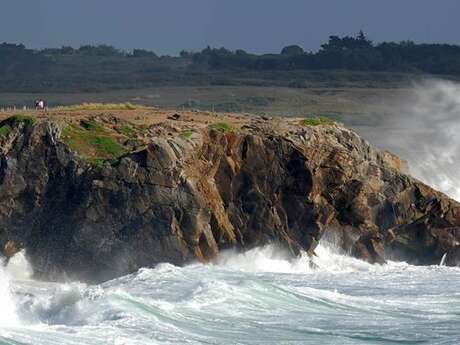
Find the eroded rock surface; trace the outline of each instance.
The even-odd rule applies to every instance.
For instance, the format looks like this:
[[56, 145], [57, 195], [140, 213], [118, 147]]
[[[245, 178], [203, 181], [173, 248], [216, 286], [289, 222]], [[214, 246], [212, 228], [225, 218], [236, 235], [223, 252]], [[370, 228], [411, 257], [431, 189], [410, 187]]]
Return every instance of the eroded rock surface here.
[[313, 252], [319, 240], [325, 235], [334, 240], [347, 252], [374, 263], [383, 263], [387, 259], [405, 260], [417, 264], [438, 264], [445, 253], [449, 253], [446, 263], [454, 265], [458, 263], [460, 228], [460, 204], [401, 172], [405, 163], [390, 154], [375, 149], [353, 132], [338, 125], [304, 126], [298, 125], [274, 130], [268, 121], [257, 120], [237, 131], [229, 132], [204, 127], [187, 136], [177, 135], [151, 136], [145, 147], [102, 165], [92, 165], [81, 158], [62, 141], [61, 125], [45, 120], [35, 124], [20, 124], [0, 140], [0, 246], [6, 251], [21, 247], [26, 248], [37, 276], [49, 279], [58, 279], [64, 276], [90, 281], [101, 281], [165, 261], [180, 265], [195, 259], [204, 261], [214, 258], [222, 249], [235, 248], [246, 249], [273, 242], [285, 247], [294, 255], [302, 251]]

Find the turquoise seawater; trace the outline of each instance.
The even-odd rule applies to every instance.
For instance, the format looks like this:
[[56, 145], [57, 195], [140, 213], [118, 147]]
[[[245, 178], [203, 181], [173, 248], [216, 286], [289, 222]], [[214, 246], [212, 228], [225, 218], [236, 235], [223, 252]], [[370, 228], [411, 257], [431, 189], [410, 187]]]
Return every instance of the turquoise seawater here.
[[206, 265], [194, 264], [182, 268], [164, 264], [95, 286], [76, 283], [58, 284], [33, 281], [27, 278], [27, 263], [21, 253], [0, 275], [0, 344], [79, 344], [262, 344], [460, 344], [460, 269], [439, 266], [417, 267], [402, 263], [391, 263], [381, 266], [373, 265], [339, 254], [323, 246], [318, 247], [313, 269], [306, 257], [290, 261], [271, 246], [253, 250], [245, 254], [226, 253], [215, 263]]

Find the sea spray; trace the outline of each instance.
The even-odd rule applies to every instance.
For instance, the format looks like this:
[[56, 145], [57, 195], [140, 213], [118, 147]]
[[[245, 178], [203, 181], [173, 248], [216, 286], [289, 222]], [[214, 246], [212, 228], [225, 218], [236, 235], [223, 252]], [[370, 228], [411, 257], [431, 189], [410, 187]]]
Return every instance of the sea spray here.
[[15, 301], [11, 291], [10, 278], [4, 268], [4, 263], [0, 263], [0, 327], [14, 326], [19, 324], [19, 319], [17, 313]]
[[310, 256], [306, 253], [302, 253], [299, 257], [293, 258], [284, 250], [275, 245], [268, 245], [261, 247], [255, 248], [246, 252], [238, 253], [233, 250], [225, 251], [212, 263], [225, 269], [256, 273], [265, 272], [293, 274], [306, 274], [322, 272], [338, 273], [357, 272], [369, 272], [386, 270], [390, 267], [398, 267], [409, 266], [403, 262], [394, 262], [390, 261], [387, 265], [374, 265], [369, 263], [344, 254], [336, 247], [332, 243], [322, 242], [315, 248], [315, 255]]
[[284, 250], [275, 245], [269, 245], [256, 248], [245, 252], [239, 253], [233, 250], [223, 251], [214, 262], [216, 265], [234, 270], [240, 270], [248, 272], [267, 272], [290, 273], [306, 273], [311, 270], [310, 259], [306, 254], [294, 259]]
[[24, 280], [29, 279], [33, 276], [33, 271], [31, 266], [26, 257], [25, 249], [14, 255], [8, 262], [6, 268], [6, 272], [10, 278], [18, 280]]
[[2, 260], [0, 267], [0, 326], [4, 327], [7, 326], [16, 326], [20, 324], [20, 319], [18, 313], [17, 301], [14, 297], [12, 291], [12, 281], [17, 280], [24, 280], [29, 279], [32, 275], [32, 269], [28, 261], [27, 262], [25, 251], [21, 251], [17, 253], [6, 262]]
[[368, 134], [368, 138], [373, 144], [390, 150], [408, 161], [411, 174], [434, 188], [447, 194], [460, 202], [460, 135], [460, 84], [442, 80], [431, 80], [415, 86], [407, 97], [399, 105], [392, 104], [386, 110], [386, 114], [381, 118], [381, 122], [378, 126], [378, 131], [385, 135]]

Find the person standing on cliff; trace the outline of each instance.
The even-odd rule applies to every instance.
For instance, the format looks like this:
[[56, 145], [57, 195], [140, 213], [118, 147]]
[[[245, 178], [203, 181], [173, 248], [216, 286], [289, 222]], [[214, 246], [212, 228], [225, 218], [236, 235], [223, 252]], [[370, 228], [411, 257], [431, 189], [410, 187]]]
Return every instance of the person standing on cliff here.
[[34, 101], [35, 107], [35, 109], [38, 110], [46, 110], [47, 106], [46, 102], [42, 99], [41, 99]]

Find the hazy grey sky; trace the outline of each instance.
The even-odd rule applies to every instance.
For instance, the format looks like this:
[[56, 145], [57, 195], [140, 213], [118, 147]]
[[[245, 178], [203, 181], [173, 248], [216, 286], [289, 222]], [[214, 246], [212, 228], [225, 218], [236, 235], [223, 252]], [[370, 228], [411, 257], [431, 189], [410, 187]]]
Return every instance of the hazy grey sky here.
[[277, 52], [285, 45], [298, 43], [308, 50], [315, 50], [332, 34], [354, 34], [362, 28], [373, 41], [397, 41], [409, 39], [419, 42], [439, 42], [460, 44], [460, 22], [458, 18], [460, 11], [460, 0], [283, 0], [87, 0], [0, 0], [0, 41], [22, 43], [35, 48], [69, 45], [76, 46], [87, 43], [108, 43], [124, 49], [147, 48], [163, 54], [177, 54], [181, 49], [198, 50], [208, 45], [233, 49], [240, 48], [253, 52]]

